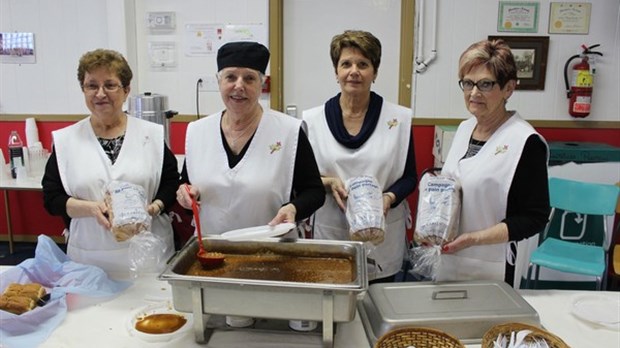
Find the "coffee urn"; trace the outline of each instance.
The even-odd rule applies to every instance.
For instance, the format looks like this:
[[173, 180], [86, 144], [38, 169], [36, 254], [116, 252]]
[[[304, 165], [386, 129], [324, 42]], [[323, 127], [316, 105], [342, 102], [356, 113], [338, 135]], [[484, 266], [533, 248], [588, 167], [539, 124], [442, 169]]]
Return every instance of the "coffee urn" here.
[[168, 100], [167, 96], [149, 92], [144, 93], [136, 96], [129, 97], [128, 111], [131, 116], [163, 125], [164, 129], [164, 135], [166, 143], [170, 146], [170, 119], [179, 113], [168, 109]]

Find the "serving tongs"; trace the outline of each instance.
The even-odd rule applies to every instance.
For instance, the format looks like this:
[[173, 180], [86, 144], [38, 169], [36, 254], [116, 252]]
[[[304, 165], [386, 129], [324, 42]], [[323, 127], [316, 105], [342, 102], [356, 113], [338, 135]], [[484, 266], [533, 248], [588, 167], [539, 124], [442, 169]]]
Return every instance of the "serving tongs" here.
[[202, 235], [201, 231], [200, 214], [196, 200], [191, 194], [189, 187], [186, 183], [184, 186], [188, 194], [191, 201], [193, 214], [196, 227], [198, 242], [199, 250], [197, 254], [197, 259], [201, 264], [203, 268], [214, 268], [221, 265], [224, 261], [224, 254], [217, 252], [207, 252], [204, 248]]
[[41, 307], [45, 306], [50, 299], [51, 298], [51, 294], [50, 293], [46, 293], [46, 294], [36, 300], [36, 305], [40, 307]]

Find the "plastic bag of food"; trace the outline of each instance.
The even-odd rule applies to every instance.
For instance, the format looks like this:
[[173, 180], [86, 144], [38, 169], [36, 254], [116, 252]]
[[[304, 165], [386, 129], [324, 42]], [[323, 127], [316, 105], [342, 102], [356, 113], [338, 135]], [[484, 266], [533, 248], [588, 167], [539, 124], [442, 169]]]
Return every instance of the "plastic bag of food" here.
[[129, 242], [129, 255], [130, 271], [133, 278], [135, 278], [143, 274], [158, 273], [162, 271], [165, 265], [165, 261], [167, 246], [162, 238], [148, 231], [141, 231], [140, 233], [132, 237]]
[[355, 241], [371, 242], [374, 246], [383, 242], [384, 238], [384, 230], [385, 220], [383, 212], [383, 205], [382, 190], [377, 180], [371, 176], [359, 176], [348, 179], [345, 184], [348, 191], [348, 195], [346, 211], [346, 217], [348, 222], [351, 239]]
[[414, 237], [415, 246], [410, 251], [410, 257], [412, 265], [411, 273], [416, 276], [421, 276], [425, 278], [435, 279], [440, 261], [441, 248], [444, 244], [453, 240], [458, 234], [461, 209], [461, 188], [459, 182], [455, 179], [426, 172], [422, 177], [419, 184], [419, 195], [417, 215]]
[[448, 177], [435, 175], [431, 173], [427, 173], [423, 175], [419, 185], [419, 195], [416, 225], [414, 233], [414, 239], [417, 245], [442, 245], [454, 239], [457, 235], [459, 227], [461, 204], [461, 191], [460, 184], [454, 179]]
[[147, 211], [147, 202], [146, 193], [143, 187], [131, 183], [119, 181], [112, 181], [107, 185], [104, 197], [104, 201], [108, 207], [108, 213], [111, 224], [111, 230], [116, 240], [120, 242], [128, 240], [133, 236], [143, 231], [150, 230], [151, 224], [151, 218]]

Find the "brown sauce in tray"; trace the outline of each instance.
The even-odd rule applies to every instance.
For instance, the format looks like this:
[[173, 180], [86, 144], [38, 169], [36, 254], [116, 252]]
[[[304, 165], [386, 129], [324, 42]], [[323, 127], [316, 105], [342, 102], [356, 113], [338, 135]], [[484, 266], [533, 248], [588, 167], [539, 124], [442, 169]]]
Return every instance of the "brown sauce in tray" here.
[[185, 274], [195, 276], [222, 277], [228, 278], [262, 280], [334, 284], [345, 284], [353, 282], [356, 274], [353, 261], [347, 258], [317, 257], [304, 257], [287, 255], [267, 254], [225, 254], [225, 260], [222, 266], [212, 269], [204, 269], [197, 260], [191, 266]]
[[163, 334], [175, 332], [183, 326], [187, 321], [187, 319], [181, 315], [175, 314], [151, 314], [137, 320], [135, 325], [135, 329], [141, 332], [152, 334]]

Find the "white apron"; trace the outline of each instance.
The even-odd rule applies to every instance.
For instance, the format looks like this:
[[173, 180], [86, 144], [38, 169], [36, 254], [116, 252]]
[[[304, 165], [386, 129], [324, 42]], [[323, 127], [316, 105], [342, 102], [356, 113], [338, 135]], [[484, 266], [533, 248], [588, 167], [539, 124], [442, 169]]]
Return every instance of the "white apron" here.
[[[113, 165], [98, 141], [90, 123], [90, 117], [71, 126], [53, 132], [54, 143], [60, 175], [64, 188], [68, 195], [82, 200], [100, 201], [104, 199], [105, 185], [114, 180], [125, 181], [140, 185], [144, 188], [150, 203], [154, 198], [160, 183], [163, 162], [164, 140], [163, 126], [132, 117], [127, 117], [127, 126], [123, 144], [116, 161]], [[75, 262], [99, 266], [114, 277], [123, 278], [129, 275], [129, 258], [128, 253], [129, 241], [117, 242], [111, 231], [101, 226], [94, 217], [72, 218], [69, 230], [67, 254]], [[153, 218], [151, 231], [164, 239], [167, 247], [164, 263], [174, 250], [172, 227], [170, 218], [165, 214]]]
[[186, 164], [189, 180], [200, 191], [200, 217], [203, 234], [219, 234], [235, 229], [264, 225], [273, 219], [282, 205], [290, 201], [298, 139], [301, 122], [287, 115], [271, 110], [265, 110], [247, 151], [239, 163], [233, 169], [229, 168], [226, 152], [223, 146], [220, 130], [221, 112], [188, 124], [186, 139]]
[[[411, 120], [412, 114], [410, 109], [390, 103], [384, 100], [379, 120], [375, 130], [365, 143], [357, 149], [350, 149], [338, 143], [332, 135], [327, 123], [323, 105], [304, 111], [303, 118], [307, 123], [309, 139], [316, 157], [321, 176], [331, 176], [338, 177], [344, 182], [349, 178], [361, 175], [372, 175], [377, 179], [383, 191], [403, 176], [411, 131]], [[411, 214], [405, 199], [396, 207], [389, 210], [386, 219], [386, 233], [384, 242], [377, 246], [369, 255], [380, 266], [368, 265], [369, 279], [383, 278], [397, 273], [401, 268], [406, 249], [406, 224]], [[345, 213], [341, 211], [332, 195], [328, 193], [324, 204], [313, 216], [314, 239], [351, 240]], [[392, 149], [387, 154], [385, 149]]]
[[[459, 233], [468, 233], [484, 229], [497, 224], [505, 218], [508, 195], [519, 160], [528, 137], [537, 132], [515, 112], [489, 139], [475, 156], [462, 159], [468, 148], [469, 141], [477, 122], [476, 118], [472, 117], [462, 122], [458, 128], [441, 174], [458, 179], [461, 184], [463, 194]], [[437, 277], [437, 281], [484, 280], [504, 280], [508, 243], [495, 244], [469, 247], [454, 254], [442, 254]]]

